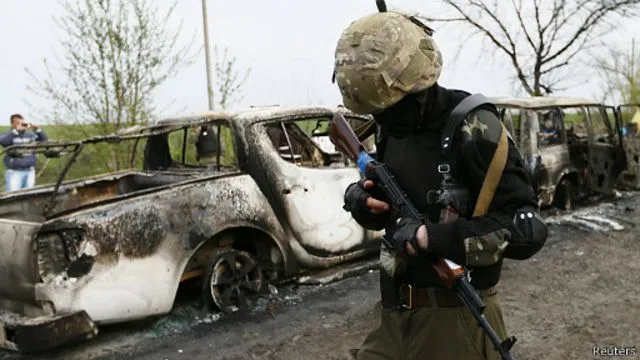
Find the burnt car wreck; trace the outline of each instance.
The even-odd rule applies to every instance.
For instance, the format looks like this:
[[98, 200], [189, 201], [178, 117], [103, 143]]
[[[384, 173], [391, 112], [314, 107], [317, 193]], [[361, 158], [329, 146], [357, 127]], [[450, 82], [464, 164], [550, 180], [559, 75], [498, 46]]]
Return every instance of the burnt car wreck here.
[[627, 161], [618, 113], [615, 108], [584, 99], [557, 97], [525, 97], [521, 98], [491, 98], [492, 102], [498, 107], [502, 120], [514, 139], [525, 161], [539, 197], [539, 206], [553, 205], [565, 209], [571, 209], [574, 201], [586, 195], [594, 193], [605, 195], [612, 195], [620, 176], [627, 166]]
[[[327, 142], [327, 125], [336, 111], [344, 114], [356, 127], [369, 119], [338, 109], [312, 107], [291, 109], [272, 107], [233, 113], [215, 112], [184, 118], [163, 120], [152, 126], [133, 128], [109, 136], [92, 138], [78, 142], [16, 146], [8, 149], [15, 156], [32, 152], [71, 158], [57, 183], [0, 195], [0, 308], [0, 346], [19, 351], [39, 351], [55, 347], [70, 341], [90, 338], [97, 335], [97, 325], [128, 321], [171, 312], [180, 282], [199, 278], [203, 298], [213, 311], [233, 312], [249, 308], [269, 283], [320, 270], [378, 252], [381, 233], [362, 229], [341, 206], [343, 193], [348, 184], [361, 178], [358, 171]], [[65, 175], [84, 148], [105, 143], [132, 148], [131, 169], [94, 177], [64, 181]]]
[[624, 147], [627, 158], [627, 167], [623, 174], [621, 181], [623, 186], [633, 189], [640, 189], [640, 134], [637, 129], [640, 125], [640, 104], [624, 104], [616, 107], [616, 112], [618, 117], [618, 121], [621, 127], [624, 141]]

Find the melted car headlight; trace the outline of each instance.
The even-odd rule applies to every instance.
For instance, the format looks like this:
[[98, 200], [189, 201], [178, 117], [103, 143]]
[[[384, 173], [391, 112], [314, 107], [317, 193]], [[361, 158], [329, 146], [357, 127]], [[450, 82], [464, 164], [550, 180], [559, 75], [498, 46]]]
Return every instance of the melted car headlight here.
[[61, 235], [54, 233], [40, 234], [36, 240], [36, 249], [38, 269], [40, 277], [44, 280], [46, 278], [64, 272], [68, 264], [64, 243]]
[[36, 239], [36, 250], [39, 273], [42, 279], [60, 274], [66, 271], [70, 263], [74, 262], [78, 257], [78, 252], [79, 246], [83, 238], [83, 231], [76, 229], [70, 229], [50, 233], [40, 234]]

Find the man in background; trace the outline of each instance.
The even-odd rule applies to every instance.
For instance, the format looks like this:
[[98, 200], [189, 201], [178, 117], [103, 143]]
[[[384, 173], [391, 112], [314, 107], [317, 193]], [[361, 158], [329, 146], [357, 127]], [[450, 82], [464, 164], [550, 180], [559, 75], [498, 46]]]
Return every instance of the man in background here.
[[217, 158], [219, 150], [219, 146], [216, 132], [209, 126], [204, 126], [200, 128], [199, 133], [196, 144], [196, 152], [197, 160], [200, 165], [213, 166], [217, 165]]
[[[4, 158], [4, 164], [6, 169], [5, 176], [5, 191], [13, 191], [30, 188], [35, 185], [35, 168], [37, 160], [35, 153], [18, 157], [6, 154]], [[10, 120], [12, 129], [8, 132], [0, 135], [0, 145], [6, 148], [10, 146], [17, 145], [28, 144], [34, 142], [46, 141], [48, 139], [44, 131], [35, 124], [26, 122], [21, 114], [12, 114]], [[27, 132], [29, 128], [34, 132]]]

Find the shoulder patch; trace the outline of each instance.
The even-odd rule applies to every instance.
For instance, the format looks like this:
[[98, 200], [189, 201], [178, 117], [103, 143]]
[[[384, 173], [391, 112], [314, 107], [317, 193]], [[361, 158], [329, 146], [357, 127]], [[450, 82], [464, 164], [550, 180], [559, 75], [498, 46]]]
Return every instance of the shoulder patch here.
[[498, 143], [502, 129], [502, 125], [499, 119], [495, 114], [495, 113], [487, 109], [480, 108], [470, 113], [464, 120], [460, 129], [462, 134], [463, 143], [471, 140], [482, 139], [490, 141], [494, 143]]

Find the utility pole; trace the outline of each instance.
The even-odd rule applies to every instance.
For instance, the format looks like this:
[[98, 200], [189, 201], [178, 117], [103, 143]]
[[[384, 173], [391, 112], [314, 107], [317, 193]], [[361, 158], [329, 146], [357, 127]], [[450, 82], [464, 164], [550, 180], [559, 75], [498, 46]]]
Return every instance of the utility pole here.
[[209, 45], [208, 22], [206, 3], [207, 0], [202, 0], [203, 25], [204, 31], [204, 43], [206, 62], [207, 85], [207, 89], [209, 106], [209, 110], [214, 110], [214, 101], [213, 84], [211, 68], [210, 52]]

